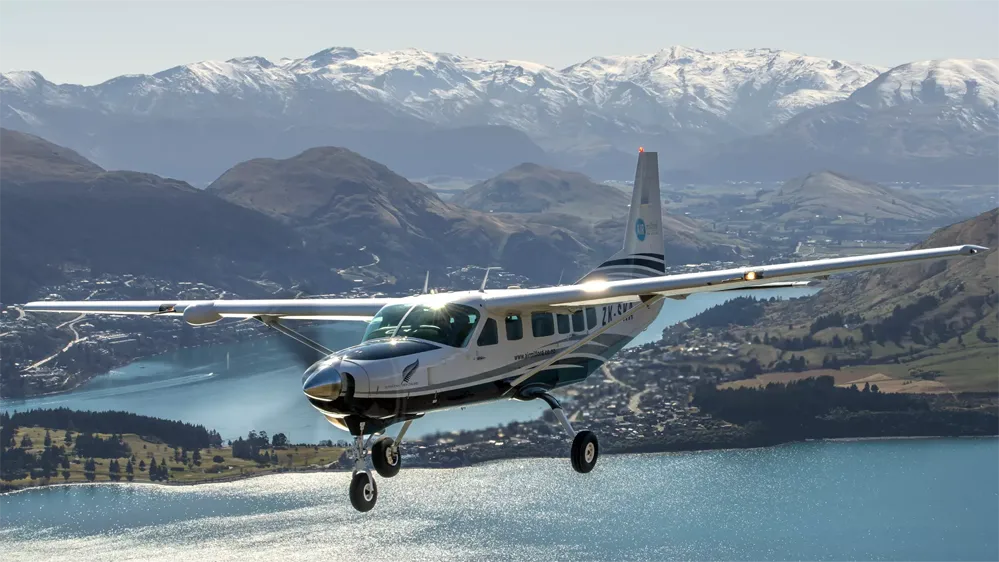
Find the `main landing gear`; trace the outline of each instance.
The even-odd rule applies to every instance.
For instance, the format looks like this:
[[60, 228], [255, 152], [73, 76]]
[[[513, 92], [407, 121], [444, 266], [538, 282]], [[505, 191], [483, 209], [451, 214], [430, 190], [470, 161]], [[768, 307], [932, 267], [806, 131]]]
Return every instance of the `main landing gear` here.
[[[358, 434], [354, 436], [354, 441], [347, 453], [354, 463], [349, 491], [349, 495], [352, 506], [358, 511], [366, 512], [372, 509], [377, 501], [378, 493], [377, 485], [366, 460], [371, 442], [377, 434], [371, 434], [365, 442], [363, 434], [365, 423], [361, 421]], [[407, 420], [394, 440], [390, 437], [384, 436], [379, 438], [370, 448], [370, 454], [371, 464], [379, 475], [390, 478], [398, 474], [401, 467], [401, 454], [398, 447], [413, 420]]]
[[566, 416], [560, 404], [556, 398], [542, 389], [526, 389], [522, 396], [542, 399], [548, 404], [572, 441], [570, 453], [570, 458], [573, 469], [580, 473], [587, 473], [593, 470], [597, 462], [599, 454], [598, 440], [593, 432], [585, 430], [577, 433]]

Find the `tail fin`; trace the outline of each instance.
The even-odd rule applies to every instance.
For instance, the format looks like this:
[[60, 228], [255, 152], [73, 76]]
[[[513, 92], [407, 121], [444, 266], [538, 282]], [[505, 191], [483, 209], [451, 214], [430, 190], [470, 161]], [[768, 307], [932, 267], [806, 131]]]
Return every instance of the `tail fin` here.
[[640, 151], [628, 221], [625, 228], [623, 249], [583, 277], [578, 283], [597, 280], [610, 280], [640, 278], [664, 275], [665, 269], [661, 203], [657, 153]]

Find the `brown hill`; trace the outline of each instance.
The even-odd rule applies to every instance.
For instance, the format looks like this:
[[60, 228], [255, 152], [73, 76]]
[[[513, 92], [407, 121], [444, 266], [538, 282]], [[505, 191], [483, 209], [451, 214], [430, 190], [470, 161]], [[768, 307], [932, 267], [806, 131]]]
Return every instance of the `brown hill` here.
[[287, 160], [257, 159], [239, 164], [225, 173], [208, 187], [209, 191], [228, 201], [279, 219], [295, 228], [326, 254], [336, 256], [345, 248], [361, 248], [373, 255], [378, 268], [393, 275], [420, 279], [424, 270], [460, 265], [499, 265], [541, 279], [556, 279], [562, 269], [573, 271], [585, 250], [567, 231], [548, 225], [534, 225], [508, 218], [501, 218], [451, 205], [441, 200], [426, 186], [410, 182], [382, 165], [343, 148], [323, 147], [311, 149]]
[[771, 220], [786, 221], [812, 221], [817, 217], [833, 224], [866, 224], [877, 220], [886, 221], [938, 221], [955, 217], [955, 211], [944, 201], [928, 201], [900, 189], [889, 188], [873, 183], [852, 178], [830, 171], [820, 171], [786, 181], [777, 191], [765, 195], [755, 207], [768, 208], [772, 214]]
[[279, 283], [316, 277], [326, 271], [303, 247], [302, 236], [273, 219], [227, 202], [182, 182], [142, 173], [122, 171], [107, 172], [72, 151], [30, 135], [2, 129], [0, 152], [0, 280], [4, 302], [19, 302], [36, 297], [44, 286], [65, 281], [67, 269], [89, 269], [91, 278], [103, 273], [149, 274], [168, 279], [204, 281], [252, 295], [255, 285], [248, 280], [264, 276]]
[[[473, 186], [450, 201], [456, 204], [492, 213], [504, 219], [555, 226], [573, 232], [589, 249], [592, 256], [604, 258], [619, 250], [629, 208], [630, 194], [616, 188], [594, 182], [582, 174], [552, 169], [532, 164], [522, 164], [496, 177]], [[664, 213], [663, 222], [667, 261], [671, 264], [698, 263], [719, 260], [734, 260], [757, 249], [752, 245], [715, 233], [696, 220]]]
[[588, 220], [595, 220], [627, 215], [630, 196], [617, 188], [594, 182], [583, 174], [552, 169], [529, 163], [524, 163], [490, 179], [472, 186], [452, 199], [455, 204], [485, 212], [534, 213], [561, 213]]
[[[838, 381], [878, 382], [881, 387], [903, 392], [999, 391], [999, 251], [999, 208], [938, 230], [915, 249], [974, 243], [991, 248], [981, 256], [889, 267], [830, 280], [819, 294], [811, 298], [767, 303], [761, 309], [734, 301], [722, 306], [730, 310], [711, 310], [688, 324], [724, 331], [731, 340], [745, 343], [726, 367], [736, 373], [759, 371], [747, 363], [755, 359], [763, 373], [804, 370], [802, 374], [788, 373], [792, 378], [814, 374], [834, 374]], [[697, 339], [681, 325], [670, 334], [676, 342]]]

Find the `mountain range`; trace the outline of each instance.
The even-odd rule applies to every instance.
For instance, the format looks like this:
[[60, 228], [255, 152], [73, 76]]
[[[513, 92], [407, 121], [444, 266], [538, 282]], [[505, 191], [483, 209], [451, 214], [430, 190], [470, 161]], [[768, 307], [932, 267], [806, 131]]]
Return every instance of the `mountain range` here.
[[485, 178], [525, 161], [582, 171], [598, 178], [626, 178], [633, 151], [640, 145], [660, 152], [666, 181], [714, 181], [720, 179], [782, 179], [825, 167], [877, 180], [990, 181], [996, 180], [999, 94], [999, 67], [996, 60], [950, 60], [915, 62], [890, 69], [769, 49], [733, 50], [713, 53], [677, 46], [646, 55], [596, 57], [562, 69], [521, 61], [492, 61], [412, 49], [378, 53], [337, 46], [300, 59], [267, 60], [258, 56], [184, 64], [153, 75], [124, 75], [93, 86], [53, 84], [36, 72], [22, 71], [0, 74], [0, 119], [6, 127], [37, 134], [74, 149], [103, 166], [140, 169], [206, 184], [236, 163], [256, 157], [288, 158], [312, 146], [345, 146], [413, 178], [440, 173]]

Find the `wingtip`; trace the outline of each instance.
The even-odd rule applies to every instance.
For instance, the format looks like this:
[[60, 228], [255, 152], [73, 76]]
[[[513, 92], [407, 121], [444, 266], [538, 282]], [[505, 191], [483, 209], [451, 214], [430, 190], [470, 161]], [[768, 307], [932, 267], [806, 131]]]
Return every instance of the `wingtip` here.
[[982, 246], [974, 245], [964, 245], [963, 250], [969, 254], [973, 254], [990, 251], [990, 248]]

